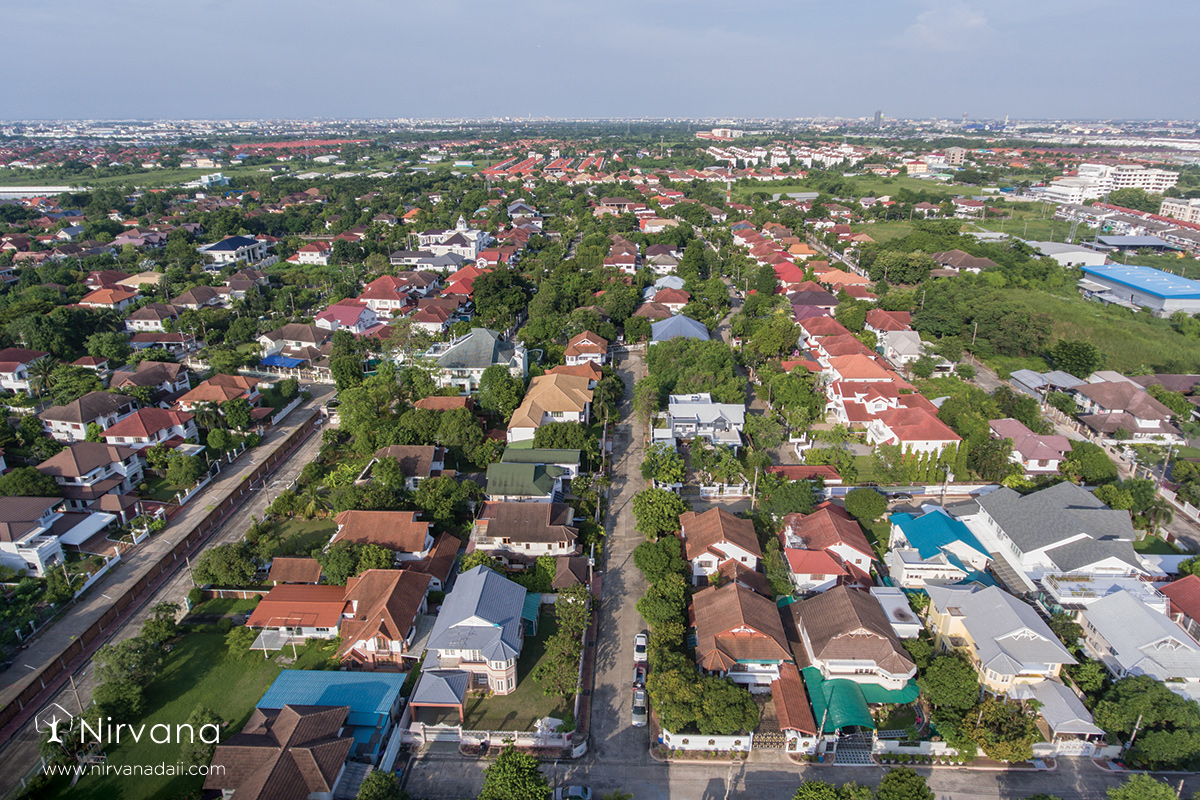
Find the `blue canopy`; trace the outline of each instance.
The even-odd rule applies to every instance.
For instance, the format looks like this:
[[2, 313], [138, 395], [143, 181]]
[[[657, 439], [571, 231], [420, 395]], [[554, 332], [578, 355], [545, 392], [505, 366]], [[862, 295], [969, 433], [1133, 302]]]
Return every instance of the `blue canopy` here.
[[294, 368], [301, 366], [304, 362], [304, 360], [285, 357], [279, 354], [274, 354], [263, 358], [260, 362], [261, 366], [273, 367]]

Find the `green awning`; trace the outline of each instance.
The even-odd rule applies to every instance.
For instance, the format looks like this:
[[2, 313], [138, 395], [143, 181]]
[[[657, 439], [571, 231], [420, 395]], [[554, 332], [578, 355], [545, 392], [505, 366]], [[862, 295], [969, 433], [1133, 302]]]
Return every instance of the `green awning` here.
[[915, 679], [909, 681], [903, 688], [894, 690], [886, 689], [876, 684], [867, 684], [861, 685], [861, 689], [867, 702], [871, 704], [906, 704], [915, 701], [920, 693]]
[[853, 681], [842, 679], [826, 680], [818, 668], [810, 666], [803, 669], [802, 673], [813, 708], [814, 718], [821, 727], [823, 733], [834, 733], [846, 727], [857, 727], [875, 730], [875, 725], [861, 686]]
[[522, 618], [527, 621], [536, 623], [539, 615], [542, 595], [538, 593], [527, 592], [524, 600], [522, 612]]

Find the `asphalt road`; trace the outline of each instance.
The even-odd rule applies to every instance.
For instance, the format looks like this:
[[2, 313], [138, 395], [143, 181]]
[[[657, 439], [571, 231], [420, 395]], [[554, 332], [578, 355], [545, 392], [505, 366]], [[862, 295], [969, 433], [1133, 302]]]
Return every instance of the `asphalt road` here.
[[[320, 447], [321, 437], [318, 432], [301, 445], [289, 458], [280, 464], [265, 486], [254, 490], [238, 511], [228, 518], [206, 543], [207, 547], [241, 539], [250, 525], [251, 516], [262, 518], [269, 503], [298, 475], [305, 465], [315, 458]], [[36, 764], [38, 735], [31, 720], [5, 743], [0, 751], [0, 797], [7, 795]], [[114, 643], [136, 636], [154, 605], [163, 602], [176, 602], [183, 608], [186, 595], [192, 586], [190, 572], [186, 566], [168, 579], [151, 598], [110, 637], [109, 642]], [[56, 703], [71, 713], [76, 713], [90, 705], [94, 684], [92, 678], [92, 662], [90, 658], [73, 673], [74, 690], [69, 682], [53, 697], [45, 701]], [[214, 497], [219, 497], [239, 483], [242, 474], [253, 468], [262, 458], [251, 458], [255, 451], [251, 451], [231, 470], [227, 468], [206, 492]], [[314, 399], [292, 413], [299, 414], [305, 409], [318, 406], [331, 387], [313, 386]], [[204, 495], [194, 499], [187, 510], [191, 513], [207, 513], [205, 509], [210, 504]], [[171, 526], [177, 526], [188, 517], [181, 514]]]

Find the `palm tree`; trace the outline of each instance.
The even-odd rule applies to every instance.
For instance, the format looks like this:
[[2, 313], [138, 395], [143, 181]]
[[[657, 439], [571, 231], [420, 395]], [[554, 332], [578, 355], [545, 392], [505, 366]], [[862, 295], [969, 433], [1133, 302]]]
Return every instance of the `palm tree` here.
[[193, 405], [192, 412], [198, 426], [210, 430], [220, 427], [223, 419], [215, 403], [208, 402], [204, 402]]
[[1156, 496], [1152, 502], [1148, 505], [1143, 514], [1152, 532], [1157, 536], [1162, 526], [1170, 524], [1174, 517], [1174, 510], [1171, 504], [1164, 497]]
[[301, 515], [308, 519], [319, 516], [330, 508], [329, 500], [319, 485], [313, 484], [306, 488], [299, 498]]
[[59, 365], [59, 361], [48, 355], [29, 364], [28, 375], [29, 391], [31, 395], [42, 395], [51, 387], [51, 374]]

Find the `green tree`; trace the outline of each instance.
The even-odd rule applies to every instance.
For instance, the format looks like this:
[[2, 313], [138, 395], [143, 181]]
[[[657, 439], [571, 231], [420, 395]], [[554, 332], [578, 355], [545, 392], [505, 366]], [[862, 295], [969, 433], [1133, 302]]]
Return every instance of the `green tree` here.
[[649, 424], [653, 417], [660, 410], [661, 402], [661, 385], [659, 380], [651, 374], [635, 382], [634, 388], [633, 407], [643, 425]]
[[872, 521], [877, 519], [886, 512], [888, 503], [886, 498], [879, 492], [871, 488], [856, 488], [849, 491], [844, 499], [846, 511], [860, 521]]
[[1081, 379], [1085, 379], [1097, 370], [1102, 368], [1104, 363], [1104, 356], [1096, 346], [1088, 341], [1063, 339], [1056, 343], [1049, 353], [1051, 360], [1056, 368], [1067, 372]]
[[160, 645], [174, 638], [178, 632], [177, 617], [180, 607], [177, 603], [167, 602], [160, 602], [151, 609], [151, 615], [143, 624], [139, 635], [153, 645]]
[[1135, 774], [1129, 776], [1125, 783], [1117, 787], [1111, 787], [1107, 789], [1107, 800], [1176, 800], [1176, 793], [1170, 785], [1145, 774]]
[[438, 530], [447, 530], [461, 521], [465, 521], [469, 512], [468, 503], [470, 499], [468, 486], [450, 477], [436, 477], [421, 481], [414, 496], [414, 504], [423, 512], [423, 516], [433, 522]]
[[0, 496], [7, 497], [62, 497], [62, 489], [52, 478], [39, 472], [34, 467], [17, 467], [0, 477]]
[[217, 427], [216, 429], [210, 430], [205, 440], [208, 447], [218, 453], [223, 453], [228, 450], [233, 446], [234, 442], [233, 436], [227, 431]]
[[918, 679], [918, 684], [923, 694], [929, 702], [938, 707], [953, 710], [964, 711], [975, 705], [979, 696], [979, 684], [977, 676], [970, 664], [960, 657], [952, 655], [942, 655], [934, 658], [924, 673]]
[[690, 506], [675, 493], [662, 489], [651, 488], [635, 494], [632, 503], [636, 529], [652, 539], [679, 531], [679, 516], [689, 510]]
[[327, 583], [334, 585], [345, 585], [349, 577], [356, 575], [358, 571], [359, 553], [359, 547], [354, 542], [340, 541], [333, 544], [324, 552], [317, 557], [322, 566], [322, 576]]
[[753, 731], [759, 723], [759, 709], [753, 698], [747, 689], [725, 678], [707, 676], [701, 679], [702, 685], [700, 712], [695, 724], [702, 735], [729, 735]]
[[192, 487], [207, 474], [207, 468], [203, 460], [197, 456], [189, 456], [177, 452], [169, 455], [165, 477], [168, 482], [178, 487]]
[[64, 364], [55, 368], [50, 377], [50, 385], [52, 397], [57, 405], [66, 405], [81, 397], [92, 392], [103, 390], [104, 386], [97, 373], [84, 367], [68, 364]]
[[1146, 387], [1147, 393], [1171, 410], [1179, 420], [1189, 420], [1194, 407], [1185, 395], [1179, 392], [1173, 392], [1166, 389], [1160, 384], [1152, 384]]
[[460, 572], [466, 572], [478, 566], [484, 566], [499, 573], [504, 572], [500, 561], [489, 554], [485, 551], [479, 550], [475, 550], [463, 557], [460, 561]]
[[484, 783], [477, 800], [548, 800], [551, 792], [547, 779], [538, 768], [538, 759], [534, 756], [518, 752], [513, 746], [508, 745], [493, 763], [484, 770]]
[[838, 787], [820, 780], [806, 780], [793, 795], [793, 800], [841, 800]]
[[408, 794], [401, 789], [395, 773], [378, 770], [371, 771], [363, 780], [356, 795], [356, 800], [407, 800]]
[[776, 485], [770, 485], [768, 481], [762, 479], [759, 486], [759, 492], [762, 499], [761, 508], [777, 520], [788, 514], [796, 513], [805, 514], [811, 513], [816, 501], [813, 483], [809, 481], [798, 481], [782, 480]]
[[683, 575], [688, 567], [682, 555], [682, 542], [675, 536], [664, 536], [658, 539], [642, 542], [633, 551], [633, 558], [635, 566], [642, 571], [648, 581], [652, 584], [658, 583], [668, 574]]
[[875, 794], [876, 800], [935, 800], [935, 793], [927, 787], [926, 779], [909, 767], [893, 767], [886, 772]]
[[244, 542], [232, 542], [208, 548], [201, 552], [195, 563], [192, 576], [194, 582], [199, 585], [238, 586], [250, 584], [258, 567], [249, 548]]
[[977, 443], [971, 450], [968, 461], [971, 468], [984, 480], [990, 482], [999, 482], [1019, 467], [1011, 460], [1012, 450], [1012, 439], [987, 439]]
[[1102, 688], [1107, 674], [1103, 666], [1100, 662], [1090, 659], [1083, 659], [1076, 665], [1071, 665], [1066, 668], [1067, 674], [1080, 690], [1086, 694], [1093, 694]]
[[983, 752], [991, 759], [1011, 763], [1028, 760], [1033, 757], [1032, 743], [1041, 740], [1034, 715], [1027, 713], [1020, 705], [1008, 703], [990, 696], [973, 709], [967, 716], [975, 718], [975, 726], [971, 733], [972, 738]]
[[338, 392], [361, 385], [363, 379], [362, 360], [358, 355], [341, 355], [330, 358], [330, 369]]
[[99, 683], [130, 683], [139, 687], [144, 687], [157, 675], [162, 663], [162, 653], [158, 646], [142, 637], [138, 636], [102, 646], [93, 657], [95, 665], [94, 678]]
[[[224, 724], [223, 719], [203, 703], [193, 709], [186, 720], [186, 724], [190, 725], [193, 732], [193, 738], [183, 740], [180, 753], [180, 759], [183, 763], [195, 766], [206, 765], [211, 762], [216, 744], [202, 741], [202, 728], [210, 725], [215, 726], [218, 731]], [[203, 738], [213, 738], [205, 734]]]
[[1060, 463], [1060, 472], [1074, 480], [1093, 485], [1104, 484], [1117, 479], [1118, 473], [1116, 466], [1104, 450], [1100, 446], [1090, 442], [1073, 441], [1071, 450]]
[[590, 458], [595, 460], [599, 455], [599, 447], [596, 438], [581, 423], [570, 421], [550, 422], [538, 427], [535, 432], [534, 443], [535, 448], [580, 450]]
[[523, 381], [512, 374], [506, 365], [493, 365], [484, 370], [480, 379], [478, 394], [479, 403], [482, 408], [507, 422], [521, 402], [525, 389]]
[[683, 459], [671, 443], [658, 443], [647, 449], [641, 468], [641, 473], [644, 480], [648, 481], [652, 480], [665, 485], [683, 483], [685, 476], [685, 465]]
[[131, 349], [125, 334], [118, 332], [99, 332], [86, 337], [85, 348], [90, 357], [109, 360], [112, 367], [119, 366], [125, 363], [131, 353]]
[[220, 411], [227, 425], [236, 430], [244, 431], [250, 427], [252, 420], [251, 408], [249, 403], [245, 398], [237, 397], [221, 403]]

